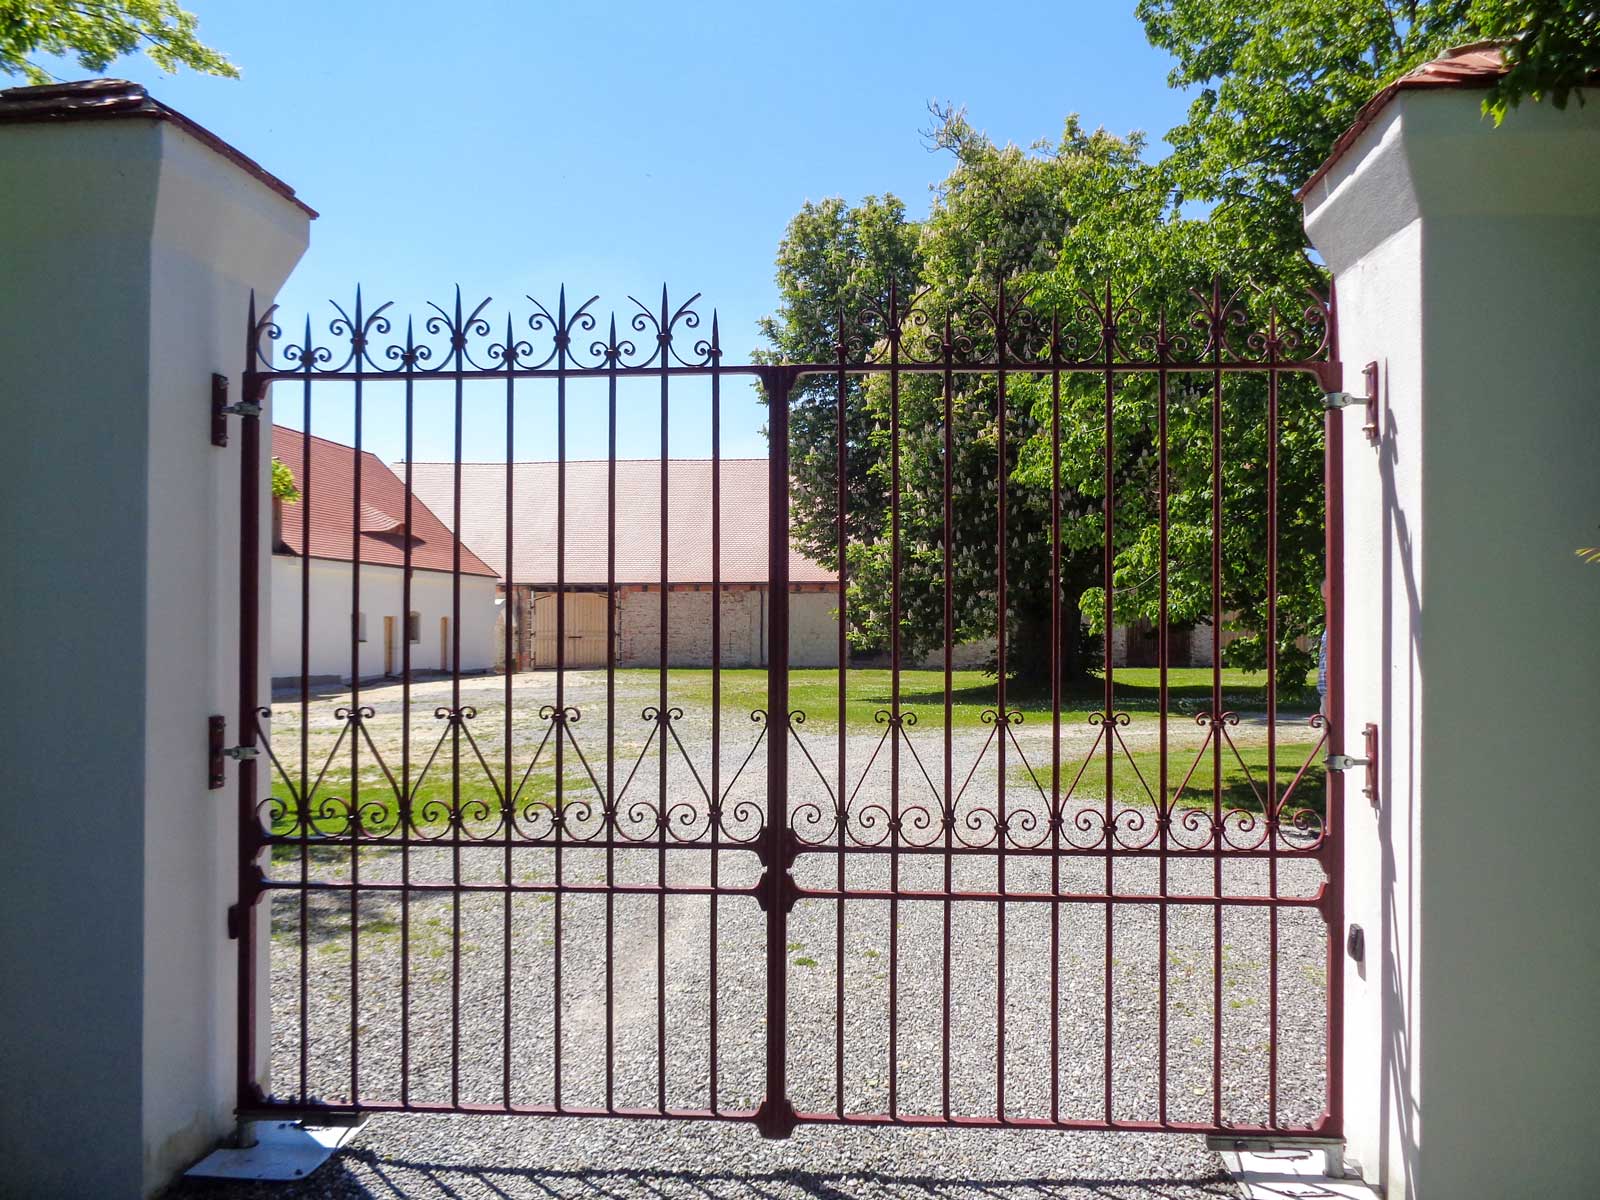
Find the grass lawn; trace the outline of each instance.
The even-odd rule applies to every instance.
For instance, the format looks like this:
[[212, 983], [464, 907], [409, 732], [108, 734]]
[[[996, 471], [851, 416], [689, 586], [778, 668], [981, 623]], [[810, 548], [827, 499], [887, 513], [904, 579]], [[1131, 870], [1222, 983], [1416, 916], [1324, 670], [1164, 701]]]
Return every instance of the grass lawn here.
[[[1148, 747], [1159, 717], [1159, 672], [1152, 668], [1125, 668], [1116, 673], [1115, 707], [1147, 731], [1132, 755], [1138, 774], [1119, 750], [1114, 763], [1113, 794], [1121, 804], [1146, 805], [1159, 785], [1159, 753]], [[1191, 718], [1211, 706], [1212, 672], [1202, 667], [1169, 670], [1169, 722], [1175, 735], [1168, 761], [1168, 795], [1173, 794], [1194, 760], [1200, 731]], [[448, 743], [423, 775], [431, 740], [414, 741], [411, 782], [418, 825], [442, 828], [455, 794]], [[1240, 735], [1239, 755], [1224, 747], [1221, 786], [1224, 807], [1259, 811], [1258, 789], [1266, 787], [1266, 747]], [[952, 729], [965, 730], [963, 758], [975, 750], [989, 731], [980, 715], [995, 706], [994, 679], [978, 669], [953, 673]], [[852, 733], [882, 732], [873, 715], [890, 706], [892, 683], [888, 669], [851, 670], [847, 675], [846, 718]], [[805, 711], [811, 730], [836, 724], [838, 673], [827, 668], [791, 671], [790, 708]], [[943, 671], [907, 670], [901, 672], [901, 709], [916, 714], [919, 735], [943, 728]], [[347, 832], [344, 800], [351, 794], [348, 745], [328, 766], [312, 805], [313, 824], [325, 834]], [[724, 669], [720, 691], [725, 721], [766, 706], [766, 672], [762, 669]], [[381, 829], [392, 823], [396, 806], [394, 791], [363, 746], [360, 801], [369, 828]], [[467, 817], [489, 821], [500, 800], [492, 779], [463, 741], [458, 787], [462, 802], [484, 806]], [[711, 708], [711, 671], [675, 668], [669, 674], [670, 701], [693, 717]], [[1229, 669], [1222, 671], [1224, 709], [1261, 714], [1266, 706], [1265, 675]], [[1278, 729], [1278, 790], [1281, 794], [1310, 753], [1317, 733], [1290, 723]], [[520, 785], [519, 808], [554, 804], [554, 780], [549, 746], [544, 759], [523, 783], [526, 749], [513, 765], [513, 791]], [[1103, 705], [1101, 680], [1093, 677], [1073, 684], [1062, 697], [1062, 723], [1082, 737], [1089, 715]], [[1052, 704], [1048, 686], [1014, 684], [1008, 688], [1008, 705], [1023, 712], [1025, 729], [1048, 730]], [[652, 699], [659, 677], [652, 668], [617, 671], [617, 696]], [[1181, 807], [1211, 804], [1213, 767], [1209, 749], [1182, 796]], [[1290, 806], [1322, 809], [1323, 771], [1319, 763], [1309, 770]], [[1074, 790], [1074, 798], [1103, 799], [1105, 788], [1103, 747]], [[292, 705], [281, 708], [277, 731], [285, 766], [294, 778]], [[593, 800], [593, 786], [569, 755], [564, 795]], [[1026, 768], [1008, 751], [1008, 786], [1032, 789]], [[1062, 787], [1070, 785], [1083, 759], [1081, 747], [1063, 754]], [[503, 783], [501, 749], [493, 743], [482, 745], [495, 781]], [[1028, 750], [1040, 783], [1049, 788], [1050, 755]], [[631, 728], [619, 745], [619, 762], [630, 762], [639, 730]], [[273, 768], [271, 790], [288, 808], [290, 791]], [[1280, 719], [1292, 723], [1311, 709], [1284, 710]], [[276, 833], [290, 832], [292, 815], [274, 824]], [[331, 744], [312, 755], [319, 763]], [[496, 726], [485, 704], [486, 726]], [[399, 779], [396, 753], [389, 765]]]
[[[1267, 785], [1267, 747], [1263, 745], [1240, 745], [1237, 756], [1225, 743], [1222, 756], [1221, 797], [1223, 810], [1263, 811]], [[1209, 811], [1212, 805], [1215, 762], [1211, 748], [1206, 746], [1196, 767], [1197, 750], [1193, 747], [1169, 749], [1166, 794], [1170, 802], [1176, 795], [1178, 811], [1196, 807]], [[1160, 751], [1135, 751], [1131, 760], [1119, 750], [1115, 757], [1112, 792], [1117, 804], [1128, 806], [1150, 805], [1160, 786]], [[1279, 743], [1276, 758], [1277, 796], [1280, 802], [1316, 746], [1314, 742]], [[1286, 804], [1286, 811], [1305, 809], [1320, 813], [1325, 809], [1325, 770], [1320, 760], [1312, 764]], [[1105, 798], [1105, 754], [1100, 746], [1072, 792], [1073, 801]], [[1015, 762], [1007, 768], [1008, 789], [1022, 788], [1037, 797], [1028, 769]], [[1039, 784], [1049, 793], [1051, 765], [1047, 756], [1041, 763], [1032, 755], [1028, 758]], [[1069, 760], [1063, 755], [1061, 789], [1066, 792], [1083, 763], [1082, 757]], [[1179, 797], [1178, 792], [1193, 765], [1194, 769]]]
[[[809, 722], [833, 724], [838, 720], [838, 673], [831, 669], [798, 669], [790, 672], [790, 708], [804, 711]], [[860, 669], [847, 672], [846, 714], [849, 727], [871, 728], [875, 712], [890, 707], [892, 674], [886, 669]], [[984, 710], [995, 708], [995, 679], [980, 670], [954, 671], [952, 685], [952, 727], [978, 727]], [[944, 683], [942, 670], [902, 670], [901, 675], [901, 708], [916, 713], [919, 725], [943, 725]], [[1159, 708], [1159, 671], [1154, 668], [1122, 668], [1115, 672], [1115, 708], [1133, 714], [1155, 714]], [[1212, 671], [1206, 667], [1169, 669], [1170, 712], [1186, 718], [1211, 707]], [[741, 712], [766, 707], [766, 671], [759, 669], [725, 669], [721, 674], [723, 707]], [[1222, 675], [1224, 709], [1258, 713], [1266, 709], [1266, 674], [1224, 668]], [[670, 671], [670, 693], [684, 710], [710, 708], [711, 671], [679, 669]], [[1103, 706], [1103, 685], [1098, 674], [1069, 686], [1062, 700], [1063, 721], [1080, 723]], [[1007, 706], [1021, 710], [1028, 725], [1051, 720], [1051, 698], [1049, 685], [1012, 683], [1007, 690]], [[1314, 710], [1314, 673], [1307, 676], [1307, 699], [1284, 713]], [[618, 671], [618, 678], [635, 677], [643, 689], [656, 677], [652, 670]]]

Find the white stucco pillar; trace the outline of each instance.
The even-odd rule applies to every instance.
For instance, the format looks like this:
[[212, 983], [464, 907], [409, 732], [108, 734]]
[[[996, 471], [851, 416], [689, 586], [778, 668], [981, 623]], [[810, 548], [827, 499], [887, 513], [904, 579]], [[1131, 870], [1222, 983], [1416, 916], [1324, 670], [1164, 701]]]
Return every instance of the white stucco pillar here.
[[311, 215], [280, 182], [133, 86], [0, 93], [0, 631], [8, 714], [0, 724], [0, 840], [7, 864], [0, 872], [0, 1160], [5, 1192], [39, 1197], [136, 1196], [154, 1191], [231, 1129], [234, 1097], [234, 951], [224, 914], [235, 893], [235, 792], [207, 790], [206, 717], [224, 712], [236, 737], [240, 440], [235, 417], [227, 450], [210, 445], [210, 374], [228, 373], [238, 399], [249, 289], [267, 304], [305, 249]]
[[1581, 563], [1573, 549], [1600, 542], [1600, 103], [1561, 111], [1526, 103], [1497, 129], [1479, 114], [1480, 90], [1403, 90], [1386, 103], [1305, 197], [1308, 233], [1335, 276], [1346, 390], [1360, 391], [1362, 365], [1378, 363], [1380, 443], [1362, 438], [1360, 409], [1344, 410], [1347, 637], [1346, 752], [1361, 754], [1360, 729], [1369, 720], [1381, 728], [1380, 804], [1366, 803], [1357, 780], [1348, 787], [1347, 911], [1366, 933], [1365, 963], [1346, 960], [1345, 1083], [1350, 1153], [1393, 1200], [1585, 1194], [1600, 1185], [1600, 940], [1596, 754], [1600, 744], [1600, 568]]

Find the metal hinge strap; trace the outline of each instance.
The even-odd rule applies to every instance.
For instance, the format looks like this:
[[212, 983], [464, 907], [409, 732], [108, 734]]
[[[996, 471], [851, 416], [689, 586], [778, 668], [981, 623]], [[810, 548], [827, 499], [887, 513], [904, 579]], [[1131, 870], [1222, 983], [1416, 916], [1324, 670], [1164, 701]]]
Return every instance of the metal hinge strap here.
[[1371, 760], [1364, 758], [1358, 758], [1343, 754], [1327, 756], [1324, 761], [1326, 769], [1332, 771], [1347, 771], [1359, 766], [1365, 766], [1370, 765]]
[[257, 399], [248, 399], [232, 404], [228, 403], [229, 379], [224, 375], [215, 372], [211, 377], [211, 441], [214, 446], [225, 448], [228, 444], [228, 431], [226, 418], [230, 415], [245, 417], [261, 417], [263, 409]]
[[220, 715], [211, 715], [207, 722], [208, 756], [208, 788], [215, 791], [226, 785], [225, 760], [230, 759], [241, 762], [259, 757], [260, 748], [239, 745], [226, 746], [226, 719]]
[[1378, 726], [1367, 722], [1362, 731], [1364, 754], [1361, 758], [1344, 754], [1330, 754], [1324, 760], [1324, 767], [1331, 772], [1344, 772], [1363, 767], [1365, 774], [1363, 793], [1375, 806], [1378, 802]]

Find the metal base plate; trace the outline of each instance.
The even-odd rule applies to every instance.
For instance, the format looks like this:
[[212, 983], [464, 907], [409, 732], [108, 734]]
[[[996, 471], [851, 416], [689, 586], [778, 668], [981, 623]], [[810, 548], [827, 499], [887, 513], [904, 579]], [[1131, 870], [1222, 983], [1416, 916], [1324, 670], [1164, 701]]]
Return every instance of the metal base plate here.
[[214, 1151], [185, 1172], [185, 1176], [260, 1181], [290, 1181], [305, 1178], [325, 1162], [360, 1129], [360, 1125], [336, 1128], [309, 1128], [291, 1121], [263, 1121], [252, 1123], [256, 1144], [246, 1148], [224, 1148]]
[[1247, 1200], [1281, 1200], [1285, 1197], [1322, 1197], [1331, 1200], [1378, 1200], [1378, 1193], [1358, 1178], [1345, 1178], [1341, 1148], [1302, 1146], [1284, 1148], [1249, 1150], [1222, 1149], [1221, 1156], [1227, 1171], [1240, 1188], [1240, 1195]]

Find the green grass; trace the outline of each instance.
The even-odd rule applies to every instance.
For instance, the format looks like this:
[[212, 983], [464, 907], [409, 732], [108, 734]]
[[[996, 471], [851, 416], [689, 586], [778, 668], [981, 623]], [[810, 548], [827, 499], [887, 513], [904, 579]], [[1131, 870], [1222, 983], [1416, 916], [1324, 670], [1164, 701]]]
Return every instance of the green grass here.
[[[789, 709], [804, 711], [809, 722], [834, 724], [838, 719], [838, 672], [831, 669], [802, 669], [790, 671]], [[847, 672], [846, 715], [849, 727], [871, 728], [877, 711], [891, 707], [892, 673], [885, 669], [858, 669]], [[978, 669], [953, 672], [951, 702], [952, 728], [980, 726], [983, 711], [996, 708], [995, 678]], [[942, 670], [902, 670], [900, 681], [901, 709], [916, 713], [918, 725], [944, 724], [944, 679]], [[1159, 712], [1159, 671], [1154, 668], [1123, 668], [1115, 671], [1115, 709], [1139, 715]], [[1211, 708], [1213, 672], [1208, 668], [1169, 669], [1169, 711], [1185, 716]], [[723, 708], [741, 712], [767, 707], [766, 671], [758, 669], [724, 669], [720, 680]], [[1266, 675], [1225, 668], [1221, 673], [1224, 709], [1257, 712], [1266, 709]], [[669, 694], [686, 711], [711, 707], [711, 671], [677, 669], [670, 671]], [[1062, 698], [1062, 717], [1067, 722], [1081, 722], [1103, 706], [1103, 684], [1099, 675], [1070, 684]], [[1021, 710], [1028, 724], [1051, 719], [1052, 700], [1048, 684], [1013, 683], [1007, 689], [1007, 706]], [[619, 681], [633, 676], [642, 688], [656, 673], [648, 670], [618, 671]], [[1291, 711], [1311, 712], [1314, 674], [1307, 677], [1308, 699]]]
[[[1224, 810], [1262, 812], [1267, 791], [1268, 747], [1257, 745], [1240, 746], [1237, 756], [1225, 743], [1222, 756], [1221, 799]], [[1196, 760], [1198, 747], [1169, 749], [1166, 793], [1170, 801], [1176, 795], [1178, 809], [1211, 809], [1216, 765], [1211, 747], [1207, 746], [1180, 796], [1179, 789]], [[1149, 805], [1160, 786], [1160, 751], [1139, 751], [1132, 754], [1132, 761], [1118, 748], [1114, 761], [1112, 796], [1120, 805]], [[1325, 811], [1325, 770], [1319, 760], [1306, 769], [1305, 775], [1285, 804], [1285, 811]], [[1279, 743], [1276, 754], [1276, 795], [1282, 803], [1286, 792], [1315, 747], [1315, 742]], [[1072, 792], [1074, 799], [1105, 799], [1105, 753], [1100, 746]], [[1020, 763], [1009, 763], [1007, 771], [1008, 787], [1034, 789], [1034, 780]], [[1049, 791], [1051, 765], [1048, 759], [1039, 761], [1029, 758], [1039, 784]], [[1083, 761], [1081, 757], [1062, 762], [1062, 791], [1071, 785]]]
[[[417, 784], [425, 751], [413, 763], [414, 813], [417, 827], [424, 832], [443, 830], [455, 794], [447, 750]], [[845, 711], [849, 729], [862, 732], [882, 730], [873, 717], [892, 704], [892, 676], [886, 668], [848, 671]], [[828, 668], [791, 671], [789, 708], [805, 712], [809, 724], [829, 726], [838, 722], [838, 673]], [[1172, 668], [1168, 673], [1170, 722], [1182, 723], [1184, 739], [1192, 741], [1197, 733], [1191, 716], [1212, 707], [1212, 672], [1206, 668]], [[900, 710], [915, 714], [919, 728], [944, 726], [944, 679], [942, 670], [902, 670], [900, 680]], [[981, 714], [996, 707], [994, 678], [977, 669], [952, 674], [951, 715], [953, 729], [986, 729]], [[1159, 715], [1159, 672], [1153, 668], [1124, 668], [1117, 671], [1113, 706], [1139, 724], [1152, 725]], [[720, 675], [724, 723], [767, 704], [766, 673], [764, 669], [727, 669]], [[341, 834], [349, 828], [340, 806], [326, 816], [315, 812], [318, 800], [351, 796], [348, 750], [330, 766], [313, 800], [312, 824], [323, 834]], [[377, 774], [364, 748], [360, 796], [369, 826], [388, 831], [398, 805], [388, 780]], [[1221, 673], [1223, 708], [1248, 713], [1265, 711], [1265, 675], [1226, 668]], [[669, 677], [670, 702], [694, 716], [711, 708], [711, 671], [674, 668]], [[496, 790], [476, 758], [463, 745], [459, 794], [464, 802], [484, 805], [483, 824], [491, 824], [498, 801]], [[1021, 711], [1027, 728], [1048, 727], [1053, 713], [1049, 685], [1013, 684], [1008, 687], [1007, 706]], [[1062, 698], [1062, 723], [1081, 726], [1103, 706], [1102, 682], [1096, 676], [1068, 686]], [[1261, 807], [1237, 757], [1224, 748], [1222, 788], [1224, 807], [1257, 810]], [[1278, 769], [1280, 795], [1309, 752], [1310, 730], [1281, 730]], [[547, 760], [527, 777], [518, 806], [555, 804], [555, 778]], [[1113, 790], [1118, 803], [1148, 803], [1149, 797], [1123, 755], [1117, 754]], [[649, 696], [659, 677], [652, 668], [617, 671], [618, 692]], [[1210, 804], [1213, 769], [1209, 751], [1184, 794], [1184, 803]], [[595, 800], [593, 785], [568, 758], [563, 794], [566, 801]], [[1295, 799], [1305, 806], [1320, 810], [1323, 772], [1319, 763], [1308, 772]], [[1083, 797], [1104, 798], [1103, 751], [1073, 793]], [[1240, 751], [1258, 788], [1265, 788], [1266, 747], [1246, 744]], [[1152, 792], [1159, 777], [1159, 753], [1141, 749], [1133, 759]], [[1174, 747], [1169, 757], [1169, 795], [1178, 785], [1195, 753]], [[1025, 770], [1013, 759], [1007, 772], [1010, 787], [1032, 787]], [[272, 793], [288, 807], [290, 791], [274, 768]], [[277, 834], [295, 833], [292, 810], [273, 825]], [[1077, 759], [1062, 762], [1062, 787], [1069, 785], [1079, 764]], [[499, 749], [485, 745], [484, 752], [499, 776]], [[1049, 760], [1032, 763], [1048, 788]], [[528, 764], [519, 754], [513, 789]], [[1311, 709], [1284, 709], [1285, 720]], [[294, 740], [286, 728], [278, 735], [290, 746]], [[631, 749], [618, 759], [631, 761]]]

